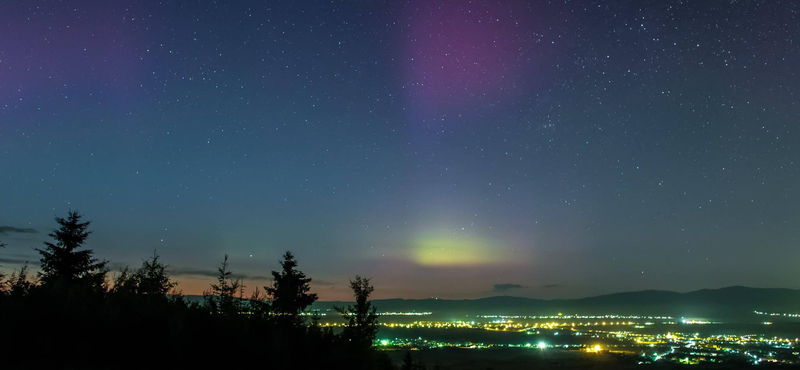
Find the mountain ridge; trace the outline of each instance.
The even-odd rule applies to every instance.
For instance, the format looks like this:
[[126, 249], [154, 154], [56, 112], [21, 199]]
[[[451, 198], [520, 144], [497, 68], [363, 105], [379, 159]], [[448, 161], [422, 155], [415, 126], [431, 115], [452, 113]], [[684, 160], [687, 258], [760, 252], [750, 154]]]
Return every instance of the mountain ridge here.
[[[785, 288], [757, 288], [741, 286], [731, 286], [717, 289], [703, 289], [684, 293], [662, 290], [649, 290], [614, 293], [574, 299], [555, 299], [549, 300], [510, 296], [497, 296], [474, 299], [452, 300], [434, 299], [412, 300], [375, 300], [374, 304], [382, 311], [416, 311], [445, 312], [455, 316], [468, 315], [543, 315], [570, 314], [593, 315], [641, 315], [683, 317], [712, 317], [722, 319], [733, 317], [755, 319], [754, 311], [760, 311], [789, 313], [800, 312], [800, 290]], [[323, 309], [348, 303], [347, 302], [319, 302], [314, 308]]]
[[[658, 293], [659, 294], [682, 295], [689, 295], [708, 292], [727, 292], [734, 291], [738, 293], [743, 290], [754, 291], [771, 291], [792, 292], [800, 294], [800, 289], [784, 288], [763, 288], [735, 285], [721, 288], [707, 288], [684, 292], [679, 292], [668, 290], [664, 290], [650, 289], [634, 291], [628, 291], [596, 295], [578, 298], [564, 298], [548, 299], [518, 296], [508, 295], [500, 295], [477, 298], [451, 299], [429, 298], [393, 298], [377, 299], [373, 302], [388, 301], [456, 301], [460, 302], [467, 301], [481, 301], [499, 299], [516, 299], [545, 302], [572, 301], [578, 301], [609, 297]], [[352, 301], [318, 301], [328, 303], [352, 303]]]
[[[789, 313], [800, 313], [800, 289], [780, 288], [758, 288], [742, 286], [731, 286], [715, 289], [702, 289], [683, 293], [664, 290], [648, 290], [623, 292], [572, 299], [541, 299], [506, 295], [485, 297], [473, 299], [442, 299], [434, 298], [414, 299], [394, 298], [373, 300], [373, 304], [382, 312], [431, 312], [452, 317], [460, 317], [474, 315], [554, 315], [558, 314], [603, 315], [637, 315], [683, 317], [704, 317], [727, 318], [731, 317], [755, 319], [754, 311]], [[343, 306], [353, 303], [349, 301], [317, 301], [312, 308], [325, 312], [333, 312], [334, 306]]]

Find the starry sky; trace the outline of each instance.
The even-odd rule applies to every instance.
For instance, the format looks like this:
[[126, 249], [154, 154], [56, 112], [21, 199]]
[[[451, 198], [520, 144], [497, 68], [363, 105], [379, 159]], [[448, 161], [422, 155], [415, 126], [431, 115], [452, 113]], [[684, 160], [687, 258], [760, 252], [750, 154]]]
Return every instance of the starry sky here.
[[75, 208], [93, 222], [89, 246], [116, 268], [138, 264], [157, 249], [187, 294], [202, 293], [225, 253], [248, 287], [263, 286], [284, 250], [293, 250], [322, 300], [348, 298], [347, 278], [359, 273], [373, 278], [376, 298], [472, 298], [503, 294], [545, 298], [568, 298], [639, 289], [688, 290], [736, 285], [800, 288], [800, 95], [800, 3], [788, 1], [483, 1], [449, 0], [352, 1], [22, 1], [0, 2], [0, 239], [9, 245], [0, 252], [0, 264], [7, 272], [38, 259], [35, 250], [55, 225], [53, 218]]

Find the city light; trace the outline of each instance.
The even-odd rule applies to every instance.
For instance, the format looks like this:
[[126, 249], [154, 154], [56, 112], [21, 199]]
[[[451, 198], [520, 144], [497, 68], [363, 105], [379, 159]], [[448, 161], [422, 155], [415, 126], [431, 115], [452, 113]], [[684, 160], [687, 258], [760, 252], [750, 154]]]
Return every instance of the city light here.
[[[572, 318], [606, 318], [604, 326], [602, 320], [578, 322], [572, 322], [549, 316], [516, 316], [512, 321], [510, 316], [484, 315], [477, 320], [445, 321], [384, 322], [380, 325], [387, 330], [401, 329], [482, 331], [516, 333], [539, 336], [548, 335], [552, 340], [525, 342], [495, 342], [491, 340], [479, 342], [465, 340], [451, 341], [442, 341], [426, 339], [421, 336], [414, 339], [395, 338], [376, 341], [376, 346], [387, 349], [406, 348], [416, 350], [443, 348], [456, 348], [480, 350], [496, 348], [513, 348], [543, 351], [581, 351], [585, 353], [598, 354], [608, 353], [617, 356], [643, 356], [639, 362], [643, 364], [649, 364], [665, 362], [692, 365], [707, 363], [712, 364], [723, 364], [738, 358], [747, 358], [754, 363], [777, 363], [793, 365], [800, 364], [800, 340], [796, 338], [785, 338], [754, 334], [737, 334], [702, 335], [697, 332], [682, 332], [679, 328], [688, 327], [686, 322], [721, 325], [721, 323], [695, 319], [675, 320], [669, 317], [625, 316], [625, 320], [620, 320], [623, 316], [610, 315], [600, 316], [572, 316]], [[641, 330], [649, 327], [645, 323], [653, 323], [665, 331]], [[608, 316], [614, 316], [613, 321], [609, 321]], [[558, 343], [563, 336], [564, 342]]]

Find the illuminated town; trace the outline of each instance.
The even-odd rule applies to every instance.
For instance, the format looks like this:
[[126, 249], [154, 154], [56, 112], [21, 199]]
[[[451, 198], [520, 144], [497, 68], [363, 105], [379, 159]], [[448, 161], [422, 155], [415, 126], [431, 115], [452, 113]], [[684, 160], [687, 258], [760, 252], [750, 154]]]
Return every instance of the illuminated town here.
[[[741, 364], [758, 365], [771, 364], [794, 365], [800, 364], [800, 339], [766, 334], [764, 330], [755, 330], [751, 333], [741, 333], [740, 326], [762, 328], [774, 326], [772, 322], [763, 321], [746, 324], [735, 324], [696, 318], [675, 318], [667, 316], [595, 315], [555, 315], [539, 316], [475, 315], [473, 320], [431, 321], [404, 321], [403, 316], [432, 316], [433, 312], [386, 312], [380, 314], [383, 318], [376, 345], [386, 351], [435, 351], [441, 349], [480, 350], [499, 349], [529, 351], [541, 354], [545, 351], [614, 357], [641, 365], [668, 363], [688, 365], [711, 364]], [[797, 315], [771, 314], [755, 311], [756, 316], [768, 315], [791, 318]], [[341, 322], [321, 322], [324, 327], [341, 328]], [[797, 325], [791, 322], [781, 322], [774, 325]], [[491, 336], [496, 333], [510, 334], [514, 336]], [[723, 332], [729, 328], [737, 334]]]

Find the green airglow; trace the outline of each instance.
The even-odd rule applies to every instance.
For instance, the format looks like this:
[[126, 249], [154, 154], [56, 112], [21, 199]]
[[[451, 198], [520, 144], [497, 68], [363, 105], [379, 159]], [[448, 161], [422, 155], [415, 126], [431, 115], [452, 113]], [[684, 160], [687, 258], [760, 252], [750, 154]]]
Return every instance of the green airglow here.
[[503, 262], [501, 255], [496, 248], [494, 251], [491, 243], [481, 240], [473, 238], [457, 237], [424, 237], [418, 239], [415, 243], [413, 251], [413, 258], [416, 263], [429, 266], [470, 266], [488, 264], [494, 264]]

